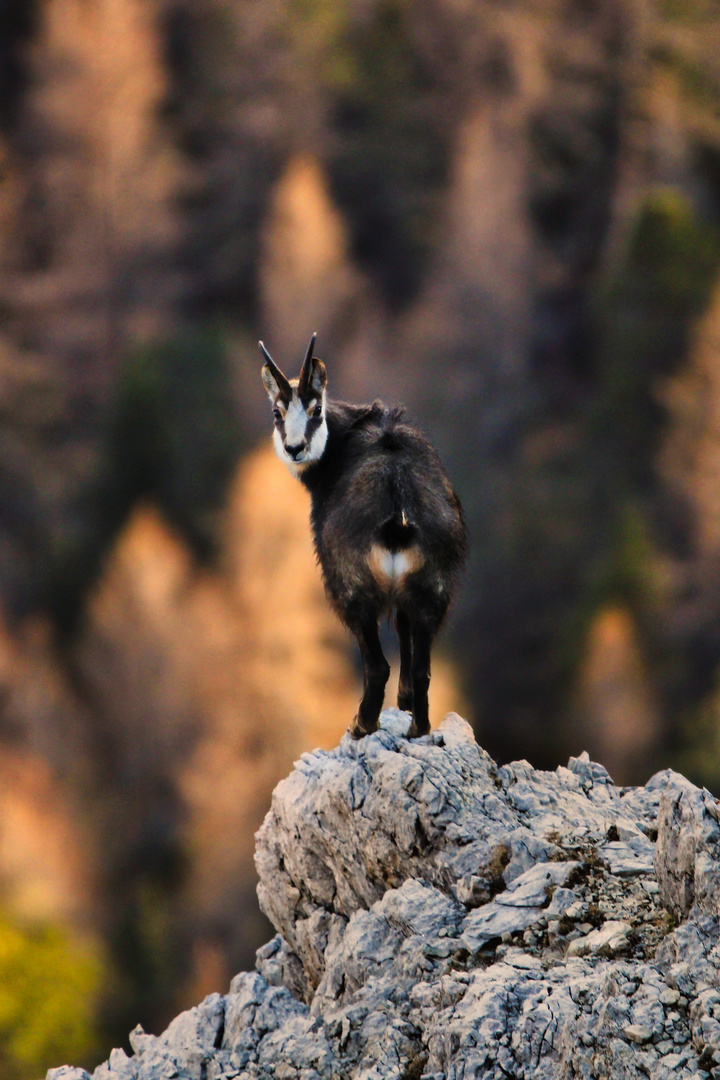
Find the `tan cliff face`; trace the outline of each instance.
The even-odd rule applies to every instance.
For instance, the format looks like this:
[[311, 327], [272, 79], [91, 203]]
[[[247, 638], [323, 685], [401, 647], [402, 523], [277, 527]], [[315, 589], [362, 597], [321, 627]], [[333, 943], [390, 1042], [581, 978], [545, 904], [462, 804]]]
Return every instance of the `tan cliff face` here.
[[263, 230], [260, 263], [261, 320], [275, 356], [291, 357], [297, 348], [299, 323], [317, 332], [325, 348], [344, 336], [343, 329], [357, 304], [363, 281], [351, 261], [346, 224], [331, 196], [326, 175], [318, 159], [307, 152], [291, 157], [273, 190]]
[[53, 772], [49, 765], [39, 757], [4, 748], [0, 753], [0, 892], [3, 907], [29, 922], [52, 922], [73, 926], [78, 930], [92, 929], [94, 920], [92, 912], [98, 901], [96, 866], [92, 856], [92, 833], [77, 801]]

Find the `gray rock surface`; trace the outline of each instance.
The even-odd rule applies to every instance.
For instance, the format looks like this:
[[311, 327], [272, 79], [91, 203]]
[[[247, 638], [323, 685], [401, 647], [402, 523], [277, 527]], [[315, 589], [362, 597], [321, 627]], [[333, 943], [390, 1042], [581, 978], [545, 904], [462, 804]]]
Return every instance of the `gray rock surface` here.
[[[620, 789], [585, 753], [549, 774], [520, 761], [499, 769], [475, 742], [468, 724], [453, 713], [429, 737], [407, 741], [407, 715], [387, 709], [379, 732], [357, 743], [345, 736], [337, 750], [303, 755], [292, 774], [277, 787], [256, 846], [260, 902], [279, 934], [258, 952], [256, 970], [236, 976], [226, 997], [217, 994], [178, 1017], [159, 1038], [137, 1029], [131, 1035], [132, 1057], [117, 1049], [94, 1073], [94, 1080], [249, 1080], [253, 1078], [324, 1080], [399, 1078], [553, 1080], [563, 1077], [720, 1080], [720, 823], [716, 799], [667, 769], [642, 788]], [[47, 1080], [88, 1080], [88, 1074], [66, 1066], [49, 1072]]]

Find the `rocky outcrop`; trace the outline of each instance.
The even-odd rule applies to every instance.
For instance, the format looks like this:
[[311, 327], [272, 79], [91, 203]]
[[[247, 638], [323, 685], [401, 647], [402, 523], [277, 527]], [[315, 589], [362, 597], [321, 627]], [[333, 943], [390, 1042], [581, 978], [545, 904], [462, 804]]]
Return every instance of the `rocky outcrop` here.
[[[257, 840], [260, 903], [280, 932], [258, 952], [256, 970], [236, 976], [226, 997], [216, 994], [177, 1018], [160, 1038], [135, 1029], [132, 1057], [117, 1049], [94, 1073], [95, 1080], [154, 1080], [174, 1076], [197, 1080], [268, 1078], [488, 1078], [702, 1078], [720, 1075], [720, 949], [719, 938], [720, 808], [714, 798], [669, 769], [656, 775], [642, 788], [620, 788], [585, 753], [549, 774], [520, 761], [499, 768], [475, 742], [468, 724], [453, 713], [427, 738], [407, 741], [407, 715], [387, 709], [379, 732], [356, 743], [345, 737], [337, 749], [305, 754], [278, 788]], [[88, 1080], [82, 1069], [51, 1069], [47, 1080]]]

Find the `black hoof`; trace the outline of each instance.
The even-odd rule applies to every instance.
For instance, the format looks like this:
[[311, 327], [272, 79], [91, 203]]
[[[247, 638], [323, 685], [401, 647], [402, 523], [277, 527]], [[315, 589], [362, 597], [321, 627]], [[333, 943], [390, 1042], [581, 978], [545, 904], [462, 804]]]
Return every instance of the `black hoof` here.
[[358, 718], [356, 715], [347, 730], [347, 733], [355, 740], [359, 740], [370, 734], [377, 730], [377, 723], [371, 731], [366, 730], [360, 723]]
[[430, 729], [429, 724], [425, 730], [419, 730], [414, 719], [413, 719], [407, 733], [407, 739], [414, 739], [429, 734]]

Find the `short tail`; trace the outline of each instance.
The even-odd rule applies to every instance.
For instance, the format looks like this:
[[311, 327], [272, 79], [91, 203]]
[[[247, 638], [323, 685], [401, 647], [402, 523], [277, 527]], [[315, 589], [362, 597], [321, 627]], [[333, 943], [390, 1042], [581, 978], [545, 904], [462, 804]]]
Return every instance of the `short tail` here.
[[379, 535], [381, 542], [388, 551], [394, 552], [406, 549], [414, 543], [417, 533], [417, 526], [409, 520], [404, 510], [394, 514], [381, 525]]

